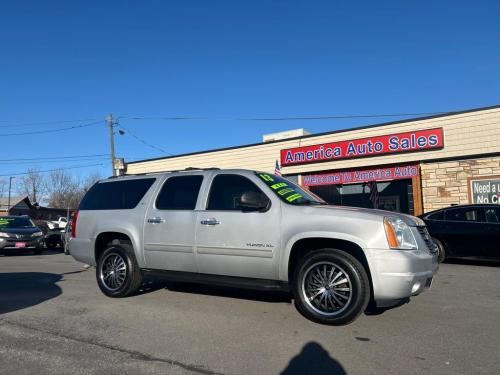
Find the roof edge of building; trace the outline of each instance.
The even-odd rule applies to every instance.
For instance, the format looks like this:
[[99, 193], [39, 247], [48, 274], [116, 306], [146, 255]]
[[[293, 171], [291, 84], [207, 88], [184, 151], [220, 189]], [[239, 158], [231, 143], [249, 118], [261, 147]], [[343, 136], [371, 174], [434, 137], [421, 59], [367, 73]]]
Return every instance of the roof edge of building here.
[[236, 146], [232, 146], [220, 148], [181, 154], [169, 156], [165, 156], [139, 160], [128, 162], [125, 164], [136, 164], [153, 161], [170, 159], [182, 157], [216, 152], [263, 145], [286, 142], [291, 140], [304, 139], [321, 136], [346, 132], [351, 131], [360, 130], [390, 125], [407, 123], [411, 122], [462, 114], [467, 113], [496, 109], [500, 109], [500, 104], [491, 106], [481, 107], [444, 113], [436, 115], [420, 117], [402, 120], [393, 121], [361, 126], [330, 131], [301, 136], [280, 140], [247, 144]]

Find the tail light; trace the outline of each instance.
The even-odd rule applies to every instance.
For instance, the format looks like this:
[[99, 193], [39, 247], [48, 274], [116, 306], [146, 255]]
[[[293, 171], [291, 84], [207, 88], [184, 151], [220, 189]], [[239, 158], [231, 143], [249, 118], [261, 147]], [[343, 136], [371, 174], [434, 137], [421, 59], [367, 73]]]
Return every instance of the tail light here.
[[75, 211], [73, 216], [71, 226], [72, 224], [72, 237], [76, 237], [76, 227], [78, 215], [79, 211]]

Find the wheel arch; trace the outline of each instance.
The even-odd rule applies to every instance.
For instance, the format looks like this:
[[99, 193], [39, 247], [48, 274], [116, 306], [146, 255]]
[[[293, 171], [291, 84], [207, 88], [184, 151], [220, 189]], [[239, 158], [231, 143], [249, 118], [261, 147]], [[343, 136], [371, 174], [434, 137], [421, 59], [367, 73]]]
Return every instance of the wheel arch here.
[[128, 244], [135, 248], [134, 244], [132, 240], [133, 237], [128, 234], [121, 231], [103, 231], [97, 235], [94, 244], [94, 253], [95, 261], [97, 262], [100, 256], [104, 251], [111, 244]]
[[286, 262], [282, 270], [285, 275], [281, 275], [287, 281], [291, 281], [294, 270], [297, 265], [299, 260], [308, 253], [315, 250], [327, 248], [332, 248], [344, 251], [357, 259], [363, 266], [367, 274], [370, 286], [370, 295], [373, 299], [373, 282], [370, 267], [365, 253], [363, 249], [364, 243], [358, 239], [354, 238], [346, 238], [343, 236], [336, 236], [321, 234], [307, 235], [298, 237], [291, 240], [287, 249], [285, 260]]

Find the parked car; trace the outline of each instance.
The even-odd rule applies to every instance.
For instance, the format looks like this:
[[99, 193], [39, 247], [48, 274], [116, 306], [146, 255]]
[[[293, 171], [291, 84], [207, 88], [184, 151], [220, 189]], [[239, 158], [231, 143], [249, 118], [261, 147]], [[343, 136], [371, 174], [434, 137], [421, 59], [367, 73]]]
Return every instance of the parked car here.
[[38, 228], [28, 216], [2, 216], [0, 219], [0, 250], [6, 254], [15, 252], [20, 253], [32, 252], [35, 254], [42, 254], [44, 236], [40, 228]]
[[64, 232], [59, 230], [51, 230], [45, 234], [45, 238], [44, 241], [47, 248], [52, 249], [56, 248], [58, 246], [63, 249], [64, 243]]
[[49, 229], [53, 230], [60, 229], [64, 229], [67, 225], [68, 221], [66, 217], [59, 217], [57, 220], [53, 221], [49, 221], [47, 222]]
[[71, 226], [71, 221], [66, 227], [64, 231], [63, 230], [63, 235], [62, 240], [63, 238], [63, 244], [64, 252], [67, 256], [68, 255], [70, 254], [69, 249], [69, 242], [71, 238], [72, 227]]
[[481, 259], [500, 260], [500, 205], [482, 204], [480, 205], [467, 205], [453, 206], [428, 213], [422, 216], [427, 226], [428, 230], [439, 250], [439, 261], [443, 261], [448, 258], [458, 258]]
[[104, 294], [111, 297], [125, 297], [140, 290], [143, 273], [154, 273], [168, 280], [216, 284], [225, 286], [292, 291], [297, 309], [306, 317], [316, 322], [337, 325], [349, 323], [365, 310], [371, 299], [380, 307], [393, 306], [428, 289], [438, 268], [436, 247], [428, 235], [423, 220], [412, 216], [379, 210], [331, 206], [286, 179], [265, 173], [244, 170], [190, 169], [182, 172], [118, 177], [97, 182], [85, 196], [72, 220], [72, 238], [69, 244], [71, 254], [76, 260], [95, 266], [98, 285]]

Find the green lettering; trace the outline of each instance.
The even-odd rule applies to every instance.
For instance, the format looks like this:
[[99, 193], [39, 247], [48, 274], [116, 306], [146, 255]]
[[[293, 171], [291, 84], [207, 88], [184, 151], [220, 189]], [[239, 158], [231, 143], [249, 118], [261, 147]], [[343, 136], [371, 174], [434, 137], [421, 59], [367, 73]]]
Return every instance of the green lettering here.
[[286, 197], [286, 199], [288, 202], [292, 202], [300, 198], [302, 198], [302, 195], [298, 193], [297, 193], [295, 194], [294, 194], [288, 197]]
[[278, 194], [282, 196], [286, 194], [295, 191], [291, 188], [284, 188], [286, 189], [282, 189], [277, 192]]
[[281, 188], [281, 187], [285, 187], [288, 185], [285, 183], [279, 183], [271, 185], [271, 188], [275, 190]]

